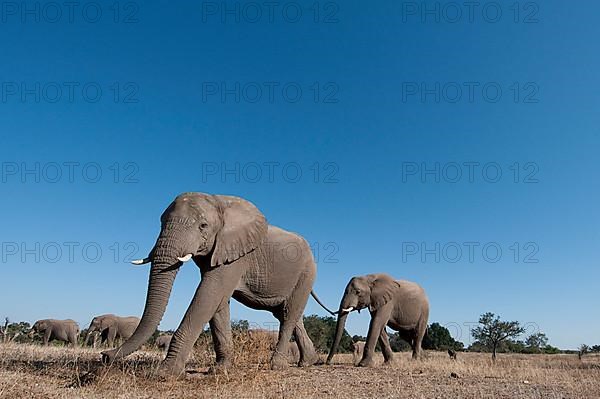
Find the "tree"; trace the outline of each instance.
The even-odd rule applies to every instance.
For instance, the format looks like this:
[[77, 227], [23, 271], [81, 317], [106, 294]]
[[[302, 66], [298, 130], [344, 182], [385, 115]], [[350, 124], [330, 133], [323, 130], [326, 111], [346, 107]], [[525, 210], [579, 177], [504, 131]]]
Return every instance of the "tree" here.
[[[304, 326], [317, 351], [323, 353], [327, 353], [333, 342], [336, 328], [336, 319], [332, 317], [312, 315], [304, 317]], [[353, 351], [353, 342], [351, 337], [345, 329], [339, 345], [339, 351], [347, 353]]]
[[581, 344], [578, 350], [578, 356], [581, 361], [582, 356], [590, 352], [590, 348], [588, 345], [584, 344]]
[[399, 336], [401, 335], [397, 332], [393, 332], [395, 333], [389, 335], [390, 346], [393, 351], [396, 352], [402, 352], [409, 351], [412, 349], [409, 343], [408, 343]]
[[595, 353], [599, 353], [600, 351], [600, 345], [595, 345], [591, 347], [591, 351]]
[[526, 338], [525, 343], [528, 350], [532, 353], [540, 353], [546, 348], [548, 341], [547, 337], [542, 331], [537, 333], [533, 334]]
[[457, 350], [463, 350], [464, 346], [462, 342], [457, 341], [452, 338], [448, 329], [438, 323], [432, 323], [428, 328], [425, 336], [422, 345], [424, 349], [441, 350], [446, 350], [450, 349]]
[[488, 312], [480, 316], [479, 321], [481, 325], [472, 330], [472, 336], [486, 346], [491, 347], [492, 351], [492, 359], [495, 363], [496, 357], [496, 352], [499, 344], [507, 339], [516, 337], [522, 334], [526, 330], [516, 321], [501, 321], [499, 316], [495, 316], [492, 312]]

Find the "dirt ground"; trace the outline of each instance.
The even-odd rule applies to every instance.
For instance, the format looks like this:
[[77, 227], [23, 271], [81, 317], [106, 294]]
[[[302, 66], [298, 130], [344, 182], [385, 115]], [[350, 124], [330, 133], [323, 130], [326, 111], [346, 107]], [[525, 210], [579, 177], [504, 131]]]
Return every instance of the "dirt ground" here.
[[186, 377], [178, 380], [166, 380], [155, 377], [152, 373], [163, 355], [156, 351], [137, 352], [122, 363], [108, 368], [100, 364], [98, 350], [78, 348], [44, 347], [12, 343], [0, 345], [0, 398], [202, 398], [206, 397], [245, 398], [458, 398], [600, 398], [600, 356], [586, 356], [580, 361], [576, 355], [500, 355], [496, 365], [492, 364], [489, 354], [459, 353], [456, 361], [450, 360], [444, 352], [426, 352], [425, 359], [419, 362], [411, 361], [409, 353], [396, 353], [393, 365], [365, 369], [352, 366], [352, 355], [343, 354], [337, 355], [332, 366], [292, 367], [284, 371], [270, 371], [267, 366], [268, 355], [262, 356], [253, 364], [251, 359], [239, 357], [239, 364], [227, 372], [215, 375], [207, 373], [206, 354], [196, 353], [190, 361]]

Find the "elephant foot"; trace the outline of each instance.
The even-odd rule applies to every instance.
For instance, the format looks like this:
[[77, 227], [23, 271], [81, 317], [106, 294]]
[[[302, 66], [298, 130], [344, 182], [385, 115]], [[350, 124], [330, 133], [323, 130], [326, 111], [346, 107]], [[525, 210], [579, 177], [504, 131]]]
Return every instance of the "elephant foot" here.
[[311, 366], [315, 364], [320, 360], [318, 355], [317, 353], [313, 353], [310, 355], [306, 356], [302, 359], [299, 361], [298, 366], [301, 367], [306, 367]]
[[360, 367], [373, 367], [375, 364], [373, 360], [374, 359], [362, 359], [358, 364], [357, 366]]
[[156, 372], [157, 376], [164, 379], [168, 379], [179, 378], [185, 376], [185, 366], [174, 363], [166, 363], [163, 361], [160, 366]]
[[283, 355], [277, 352], [275, 352], [271, 360], [271, 369], [274, 370], [283, 370], [289, 367], [289, 363], [287, 359], [284, 355]]
[[111, 364], [117, 359], [122, 357], [123, 356], [119, 356], [119, 349], [111, 349], [113, 350], [102, 351], [101, 353], [102, 357], [101, 360], [103, 364]]

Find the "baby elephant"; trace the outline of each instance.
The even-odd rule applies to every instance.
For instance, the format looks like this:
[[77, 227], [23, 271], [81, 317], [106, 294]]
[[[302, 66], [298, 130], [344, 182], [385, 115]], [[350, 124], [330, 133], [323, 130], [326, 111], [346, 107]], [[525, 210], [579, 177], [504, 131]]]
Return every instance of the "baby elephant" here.
[[450, 358], [450, 359], [455, 360], [457, 359], [457, 355], [455, 350], [451, 349], [448, 349], [448, 354]]
[[371, 274], [365, 276], [355, 277], [351, 279], [347, 286], [339, 308], [335, 337], [326, 364], [330, 363], [337, 349], [343, 333], [347, 316], [350, 312], [368, 307], [371, 319], [363, 356], [358, 366], [370, 366], [374, 364], [373, 356], [377, 342], [379, 341], [386, 364], [391, 362], [393, 355], [386, 330], [386, 326], [398, 331], [401, 337], [411, 345], [413, 359], [418, 359], [422, 353], [421, 344], [427, 328], [429, 312], [429, 303], [424, 289], [416, 283], [402, 280], [395, 280], [387, 274]]
[[35, 322], [30, 331], [30, 335], [37, 333], [43, 334], [43, 343], [47, 346], [51, 340], [57, 340], [69, 343], [73, 346], [77, 345], [78, 336], [80, 331], [77, 323], [73, 320], [69, 319], [65, 320], [43, 319]]
[[363, 341], [358, 341], [353, 343], [353, 363], [355, 366], [357, 362], [361, 360], [364, 352], [365, 342]]
[[165, 335], [161, 335], [156, 338], [155, 343], [158, 349], [164, 351], [166, 351], [168, 348], [172, 338], [172, 334], [163, 334]]

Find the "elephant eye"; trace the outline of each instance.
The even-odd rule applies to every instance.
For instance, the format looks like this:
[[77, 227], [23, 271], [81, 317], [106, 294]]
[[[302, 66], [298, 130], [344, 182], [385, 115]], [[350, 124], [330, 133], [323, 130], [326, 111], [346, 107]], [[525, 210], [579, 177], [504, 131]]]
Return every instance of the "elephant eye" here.
[[207, 228], [208, 226], [209, 225], [205, 222], [203, 222], [200, 224], [200, 228], [203, 229]]

